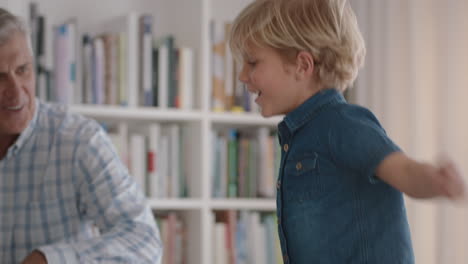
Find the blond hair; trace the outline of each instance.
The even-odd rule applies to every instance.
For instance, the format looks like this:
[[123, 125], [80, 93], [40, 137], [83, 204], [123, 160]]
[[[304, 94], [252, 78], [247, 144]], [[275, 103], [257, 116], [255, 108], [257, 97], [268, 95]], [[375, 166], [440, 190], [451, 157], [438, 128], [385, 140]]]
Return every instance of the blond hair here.
[[356, 18], [347, 0], [255, 0], [238, 15], [233, 24], [229, 41], [231, 49], [235, 57], [239, 59], [244, 58], [249, 46], [253, 44], [258, 47], [267, 46], [275, 49], [288, 60], [292, 59], [290, 55], [294, 54], [294, 60], [298, 51], [309, 51], [314, 59], [315, 73], [317, 81], [325, 88], [335, 88], [343, 91], [353, 83], [357, 76], [358, 70], [362, 66], [365, 55], [365, 45], [357, 24]]

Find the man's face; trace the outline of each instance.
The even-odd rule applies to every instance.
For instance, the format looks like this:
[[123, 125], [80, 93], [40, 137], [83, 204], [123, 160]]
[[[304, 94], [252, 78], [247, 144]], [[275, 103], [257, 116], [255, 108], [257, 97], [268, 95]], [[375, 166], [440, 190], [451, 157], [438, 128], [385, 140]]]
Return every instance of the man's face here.
[[35, 109], [35, 95], [34, 91], [35, 87], [35, 76], [32, 52], [28, 43], [27, 37], [22, 32], [15, 32], [6, 43], [0, 46], [0, 137], [9, 136], [14, 136], [18, 135], [26, 128], [33, 117]]

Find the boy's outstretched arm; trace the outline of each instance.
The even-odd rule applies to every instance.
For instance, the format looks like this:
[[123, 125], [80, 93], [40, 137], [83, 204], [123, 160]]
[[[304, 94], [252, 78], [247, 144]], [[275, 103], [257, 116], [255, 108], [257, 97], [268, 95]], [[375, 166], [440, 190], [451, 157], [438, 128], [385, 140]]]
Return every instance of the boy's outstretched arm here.
[[463, 178], [452, 162], [445, 162], [439, 166], [435, 166], [431, 164], [418, 162], [410, 158], [403, 153], [399, 152], [395, 152], [386, 157], [378, 166], [376, 170], [377, 177], [413, 198], [446, 197], [453, 200], [464, 199], [466, 194], [466, 187]]

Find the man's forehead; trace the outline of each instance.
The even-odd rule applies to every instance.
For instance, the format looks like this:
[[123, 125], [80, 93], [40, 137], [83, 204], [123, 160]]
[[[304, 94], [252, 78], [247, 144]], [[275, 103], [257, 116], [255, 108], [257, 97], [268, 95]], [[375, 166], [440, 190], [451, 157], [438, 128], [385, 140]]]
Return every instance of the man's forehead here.
[[28, 43], [27, 42], [27, 38], [22, 34], [16, 34], [12, 36], [7, 41], [0, 45], [0, 66], [4, 64], [23, 64], [28, 61], [32, 59], [32, 53]]

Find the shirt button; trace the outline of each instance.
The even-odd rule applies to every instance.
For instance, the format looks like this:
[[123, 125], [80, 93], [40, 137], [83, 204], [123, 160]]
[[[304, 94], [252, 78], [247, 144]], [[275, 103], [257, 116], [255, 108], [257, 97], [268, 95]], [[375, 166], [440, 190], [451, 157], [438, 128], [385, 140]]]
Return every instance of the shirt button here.
[[296, 168], [297, 170], [301, 170], [302, 168], [302, 164], [303, 163], [299, 162], [296, 164]]
[[280, 189], [281, 184], [279, 180], [277, 182], [276, 188], [277, 186], [277, 189]]
[[289, 148], [288, 144], [284, 144], [283, 148], [285, 152], [287, 152]]

